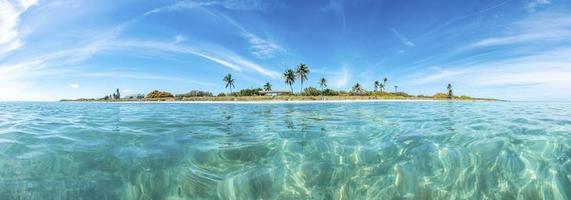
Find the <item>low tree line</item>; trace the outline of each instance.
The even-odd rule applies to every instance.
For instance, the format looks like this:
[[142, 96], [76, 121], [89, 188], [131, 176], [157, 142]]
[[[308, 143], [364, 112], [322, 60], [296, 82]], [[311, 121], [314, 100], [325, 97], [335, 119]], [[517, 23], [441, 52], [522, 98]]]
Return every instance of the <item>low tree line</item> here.
[[[284, 71], [283, 76], [284, 83], [289, 86], [291, 93], [287, 95], [312, 96], [385, 96], [414, 97], [449, 98], [455, 98], [452, 86], [452, 84], [447, 84], [447, 93], [438, 93], [432, 96], [427, 96], [421, 95], [417, 96], [413, 96], [406, 93], [398, 91], [398, 85], [394, 85], [394, 92], [387, 92], [388, 77], [384, 77], [382, 81], [376, 80], [373, 83], [374, 91], [367, 91], [360, 83], [356, 83], [349, 91], [328, 89], [328, 80], [323, 76], [318, 82], [320, 89], [313, 87], [304, 88], [303, 85], [306, 82], [311, 71], [307, 65], [302, 63], [300, 64], [294, 69], [289, 68]], [[220, 93], [216, 96], [256, 96], [260, 95], [260, 91], [272, 91], [272, 86], [268, 81], [261, 88], [242, 89], [234, 93], [236, 79], [233, 78], [232, 74], [228, 74], [222, 79], [226, 88], [229, 89], [229, 93]], [[207, 91], [193, 90], [187, 93], [174, 95], [169, 92], [155, 90], [145, 95], [141, 94], [134, 96], [127, 96], [128, 99], [136, 98], [139, 99], [145, 98], [149, 99], [158, 98], [170, 98], [201, 97], [214, 97], [212, 93]], [[116, 92], [103, 98], [105, 100], [113, 100], [120, 99], [121, 97], [119, 89], [117, 89]], [[300, 89], [298, 93], [294, 93], [293, 85], [299, 81], [300, 85]], [[469, 97], [463, 96], [459, 98], [471, 98]]]
[[[300, 64], [294, 69], [289, 68], [284, 71], [283, 76], [284, 83], [289, 86], [292, 95], [317, 96], [322, 95], [326, 96], [349, 95], [355, 95], [359, 96], [366, 95], [376, 95], [380, 96], [385, 95], [412, 97], [406, 93], [398, 91], [398, 85], [394, 85], [394, 92], [388, 92], [387, 89], [388, 78], [384, 77], [381, 81], [377, 80], [373, 82], [373, 86], [374, 90], [372, 92], [366, 91], [360, 83], [355, 84], [350, 91], [335, 90], [327, 89], [327, 79], [323, 76], [318, 83], [321, 90], [312, 87], [304, 88], [303, 85], [308, 79], [310, 72], [309, 66], [304, 63]], [[230, 90], [229, 94], [222, 93], [217, 96], [224, 96], [228, 95], [235, 96], [247, 96], [258, 95], [255, 91], [272, 91], [272, 85], [268, 82], [265, 83], [262, 88], [250, 89], [244, 89], [237, 92], [231, 92], [235, 87], [235, 80], [230, 73], [223, 78], [226, 88]], [[452, 84], [447, 84], [447, 93], [445, 97], [443, 97], [440, 93], [431, 97], [445, 98], [454, 98]], [[293, 85], [299, 80], [300, 84], [300, 89], [299, 93], [294, 93]]]

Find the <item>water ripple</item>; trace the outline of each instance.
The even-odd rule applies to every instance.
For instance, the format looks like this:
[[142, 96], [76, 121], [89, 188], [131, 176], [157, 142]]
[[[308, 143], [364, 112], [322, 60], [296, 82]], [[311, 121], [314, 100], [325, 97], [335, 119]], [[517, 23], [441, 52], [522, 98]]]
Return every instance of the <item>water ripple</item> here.
[[395, 102], [367, 103], [295, 104], [134, 104], [46, 103], [0, 103], [0, 199], [567, 199], [571, 198], [571, 104], [551, 103]]

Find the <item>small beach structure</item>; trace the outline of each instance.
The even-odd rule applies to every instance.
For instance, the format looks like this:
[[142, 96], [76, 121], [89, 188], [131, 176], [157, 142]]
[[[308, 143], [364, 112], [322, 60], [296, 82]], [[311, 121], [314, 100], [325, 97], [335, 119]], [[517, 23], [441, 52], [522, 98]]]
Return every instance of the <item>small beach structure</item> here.
[[281, 95], [290, 94], [291, 92], [292, 91], [284, 90], [275, 90], [263, 91], [264, 90], [260, 91], [259, 92], [260, 95], [271, 96], [277, 96]]

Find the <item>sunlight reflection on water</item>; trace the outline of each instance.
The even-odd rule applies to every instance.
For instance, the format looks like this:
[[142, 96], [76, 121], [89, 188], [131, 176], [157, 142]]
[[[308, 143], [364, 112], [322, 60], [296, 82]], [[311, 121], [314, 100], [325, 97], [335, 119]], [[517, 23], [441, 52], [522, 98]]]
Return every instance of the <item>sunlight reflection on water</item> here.
[[79, 103], [0, 103], [0, 198], [5, 199], [391, 199], [395, 198], [428, 199], [571, 199], [571, 104], [560, 103], [456, 102], [370, 102], [365, 103], [289, 104], [101, 104]]

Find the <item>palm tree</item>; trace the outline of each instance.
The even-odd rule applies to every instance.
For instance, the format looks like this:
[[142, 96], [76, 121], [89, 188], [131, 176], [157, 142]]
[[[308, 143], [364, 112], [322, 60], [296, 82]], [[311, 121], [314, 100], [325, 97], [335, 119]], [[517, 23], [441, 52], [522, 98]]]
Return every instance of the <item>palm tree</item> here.
[[223, 80], [225, 84], [225, 88], [229, 88], [230, 89], [230, 93], [232, 93], [232, 88], [236, 87], [234, 85], [235, 79], [233, 79], [231, 74], [229, 74], [225, 76]]
[[449, 83], [447, 86], [448, 94], [448, 98], [453, 98], [453, 89], [451, 84]]
[[327, 80], [325, 78], [321, 78], [319, 82], [322, 92], [323, 92], [324, 88], [328, 87], [327, 86]]
[[378, 80], [374, 82], [374, 91], [377, 92], [377, 91], [380, 86], [380, 82]]
[[293, 89], [292, 85], [295, 83], [296, 77], [295, 73], [292, 69], [288, 69], [283, 73], [285, 83], [289, 85], [292, 93], [293, 95]]
[[268, 82], [266, 82], [263, 87], [264, 87], [264, 90], [267, 91], [271, 91], [272, 89], [272, 85]]
[[395, 92], [396, 94], [398, 90], [398, 86], [396, 85], [394, 86], [395, 90]]
[[308, 66], [304, 64], [300, 64], [296, 70], [296, 73], [299, 78], [301, 82], [301, 87], [300, 92], [304, 91], [303, 90], [303, 83], [306, 79], [307, 81], [307, 77], [310, 72], [309, 68]]
[[354, 94], [362, 94], [364, 91], [362, 87], [359, 83], [357, 83], [353, 86], [352, 91]]

